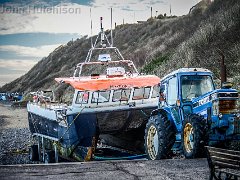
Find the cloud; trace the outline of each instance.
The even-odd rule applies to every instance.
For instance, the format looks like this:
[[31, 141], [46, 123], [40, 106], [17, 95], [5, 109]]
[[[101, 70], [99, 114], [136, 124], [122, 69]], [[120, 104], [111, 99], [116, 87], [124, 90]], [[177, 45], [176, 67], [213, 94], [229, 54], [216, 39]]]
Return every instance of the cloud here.
[[[36, 18], [37, 20], [37, 16], [18, 13], [4, 13], [0, 13], [0, 23], [1, 25], [0, 34], [12, 34], [18, 32], [27, 32], [31, 31], [34, 27], [33, 27], [32, 23]], [[4, 8], [2, 7], [0, 7], [0, 9]], [[0, 12], [4, 11], [2, 10], [0, 10]]]
[[30, 47], [15, 45], [6, 45], [0, 46], [0, 53], [2, 50], [2, 53], [7, 52], [11, 52], [15, 53], [19, 56], [32, 57], [41, 58], [46, 56], [56, 48], [62, 44], [56, 44], [54, 45], [48, 45], [36, 47]]
[[152, 1], [146, 0], [130, 0], [126, 1], [112, 0], [95, 0], [92, 4], [93, 6], [102, 7], [110, 7], [123, 10], [132, 11], [144, 11], [148, 10], [150, 6], [156, 6], [156, 8], [161, 8], [162, 5], [164, 9], [165, 4], [166, 5], [169, 4], [167, 0], [150, 0]]
[[[166, 13], [169, 14], [170, 2], [172, 6], [172, 14], [179, 15], [187, 13], [194, 3], [194, 0], [181, 0], [183, 1], [175, 0], [126, 0], [128, 1], [109, 0], [82, 1], [84, 5], [82, 5], [80, 0], [66, 0], [64, 3], [53, 6], [39, 7], [36, 9], [27, 8], [24, 12], [20, 13], [6, 12], [1, 13], [3, 7], [0, 6], [0, 23], [1, 25], [0, 34], [29, 33], [33, 32], [56, 33], [78, 33], [82, 35], [90, 34], [90, 8], [89, 4], [91, 4], [92, 12], [92, 20], [97, 26], [93, 30], [97, 29], [93, 34], [98, 34], [99, 24], [99, 17], [102, 16], [106, 19], [104, 28], [110, 28], [110, 8], [113, 7], [113, 16], [114, 22], [112, 23], [122, 24], [124, 18], [124, 23], [136, 23], [137, 20], [147, 20], [150, 16], [150, 7], [153, 7], [153, 12], [157, 11], [162, 14]], [[28, 3], [33, 2], [29, 0]], [[53, 2], [59, 2], [58, 0]]]
[[90, 5], [92, 2], [92, 0], [55, 0], [51, 1], [47, 0], [37, 0], [39, 1], [33, 0], [26, 0], [22, 1], [16, 0], [5, 0], [2, 2], [0, 2], [0, 4], [9, 5], [19, 5], [24, 6], [28, 5], [43, 6], [55, 6], [62, 3], [74, 3], [82, 5]]
[[99, 17], [104, 16], [104, 29], [110, 29], [110, 8], [113, 7], [113, 23], [122, 24], [124, 18], [124, 23], [135, 23], [139, 20], [147, 20], [151, 15], [150, 8], [152, 7], [154, 17], [156, 11], [159, 14], [170, 13], [170, 3], [172, 6], [172, 15], [180, 15], [187, 14], [189, 10], [197, 1], [191, 0], [143, 0], [129, 0], [125, 1], [113, 0], [96, 0], [92, 1], [66, 0], [60, 5], [58, 0], [54, 1], [58, 5], [54, 6], [40, 6], [33, 10], [34, 3], [32, 5], [31, 2], [35, 2], [41, 4], [47, 3], [47, 1], [38, 1], [28, 0], [32, 8], [27, 8], [21, 13], [3, 12], [3, 7], [0, 6], [0, 22], [1, 26], [0, 30], [0, 34], [29, 33], [37, 32], [46, 33], [77, 33], [83, 35], [90, 35], [90, 6], [92, 9], [92, 19], [94, 24], [93, 30], [93, 34], [97, 34], [99, 31]]
[[1, 23], [0, 34], [2, 35], [20, 33], [40, 32], [47, 33], [78, 33], [84, 35], [89, 33], [89, 25], [86, 29], [86, 24], [89, 24], [90, 20], [89, 15], [89, 6], [87, 6], [76, 4], [61, 4], [61, 5], [49, 7], [41, 7], [37, 8], [33, 7], [24, 7], [19, 9], [19, 7], [14, 7], [10, 10], [0, 6], [0, 25]]
[[0, 86], [4, 86], [3, 85], [12, 81], [18, 78], [28, 72], [38, 61], [30, 60], [12, 60], [0, 59]]
[[12, 72], [14, 71], [18, 73], [20, 72], [21, 73], [26, 72], [34, 66], [38, 61], [36, 60], [23, 60], [25, 59], [20, 60], [16, 59], [8, 60], [4, 59], [0, 59], [0, 64], [1, 72], [1, 76], [2, 74], [7, 72], [6, 69], [11, 71]]
[[0, 87], [18, 78], [24, 74], [20, 73], [21, 74], [16, 73], [17, 74], [10, 74], [0, 75]]

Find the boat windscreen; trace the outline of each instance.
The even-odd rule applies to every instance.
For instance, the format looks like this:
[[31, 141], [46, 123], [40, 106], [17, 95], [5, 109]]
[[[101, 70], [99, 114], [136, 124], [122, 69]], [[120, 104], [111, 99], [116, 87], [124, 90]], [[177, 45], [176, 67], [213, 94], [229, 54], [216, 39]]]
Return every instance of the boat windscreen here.
[[110, 97], [110, 90], [108, 91], [99, 91], [93, 92], [91, 103], [101, 103], [108, 102]]
[[87, 104], [88, 103], [89, 93], [90, 92], [79, 91], [77, 95], [76, 102], [74, 103], [79, 104]]
[[151, 87], [144, 87], [142, 88], [134, 88], [133, 99], [132, 97], [133, 100], [144, 99], [148, 99], [150, 95]]
[[124, 101], [128, 101], [130, 97], [131, 91], [130, 89], [116, 89], [118, 90], [114, 90], [113, 94], [113, 98], [112, 100], [113, 102]]

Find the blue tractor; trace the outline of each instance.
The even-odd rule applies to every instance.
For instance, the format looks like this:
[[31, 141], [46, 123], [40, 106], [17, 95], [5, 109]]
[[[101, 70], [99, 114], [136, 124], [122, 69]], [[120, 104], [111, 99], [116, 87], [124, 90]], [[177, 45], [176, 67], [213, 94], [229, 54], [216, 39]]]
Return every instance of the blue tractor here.
[[160, 83], [160, 91], [159, 104], [158, 108], [152, 112], [145, 129], [145, 149], [148, 159], [154, 160], [167, 158], [172, 155], [173, 151], [182, 152], [186, 158], [196, 158], [204, 155], [204, 145], [217, 146], [221, 146], [226, 144], [231, 141], [240, 141], [240, 116], [238, 106], [238, 93], [236, 89], [231, 89], [230, 85], [226, 83], [225, 86], [220, 89], [215, 89], [212, 77], [212, 72], [206, 69], [198, 68], [183, 68], [169, 74], [162, 79]]

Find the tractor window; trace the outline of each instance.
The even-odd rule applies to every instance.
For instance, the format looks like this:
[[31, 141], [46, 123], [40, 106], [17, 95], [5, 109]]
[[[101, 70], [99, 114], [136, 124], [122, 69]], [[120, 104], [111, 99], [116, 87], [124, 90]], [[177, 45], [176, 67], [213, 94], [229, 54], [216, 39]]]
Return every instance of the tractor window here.
[[177, 79], [178, 78], [174, 77], [168, 81], [167, 94], [167, 102], [169, 105], [173, 105], [176, 104], [177, 98]]
[[214, 87], [213, 82], [211, 76], [201, 75], [190, 75], [186, 76], [182, 76], [181, 79], [182, 93], [182, 97], [183, 101], [191, 101], [192, 98], [195, 98], [200, 96], [206, 93], [214, 90]]

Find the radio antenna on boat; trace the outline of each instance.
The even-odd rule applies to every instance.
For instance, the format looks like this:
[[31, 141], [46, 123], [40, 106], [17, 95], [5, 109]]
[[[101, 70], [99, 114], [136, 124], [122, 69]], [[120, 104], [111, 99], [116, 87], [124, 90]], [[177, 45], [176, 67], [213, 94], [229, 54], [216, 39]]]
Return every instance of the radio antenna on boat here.
[[101, 35], [101, 39], [100, 43], [102, 47], [106, 45], [102, 44], [104, 43], [105, 35], [103, 28], [102, 22], [103, 18], [104, 17], [100, 17], [100, 26], [101, 28], [100, 29], [101, 33], [100, 31]]
[[113, 41], [112, 28], [112, 7], [111, 9], [111, 47], [113, 47]]
[[91, 8], [90, 9], [90, 14], [91, 26], [90, 24], [91, 32], [91, 47], [93, 48], [92, 34], [92, 21]]

